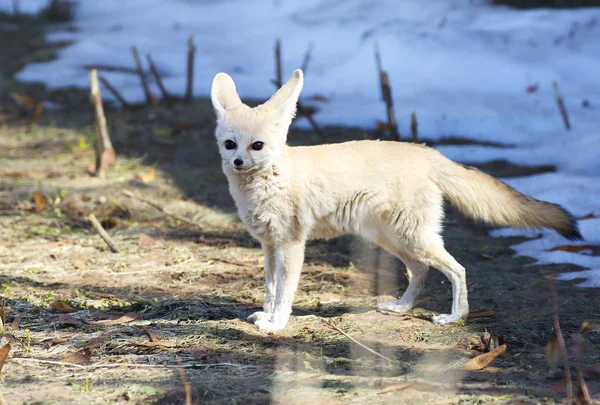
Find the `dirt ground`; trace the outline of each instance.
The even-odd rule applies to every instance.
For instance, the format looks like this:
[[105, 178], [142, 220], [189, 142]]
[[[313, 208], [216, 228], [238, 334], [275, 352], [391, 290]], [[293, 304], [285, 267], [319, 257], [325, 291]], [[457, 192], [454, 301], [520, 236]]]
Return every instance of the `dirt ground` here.
[[[489, 238], [487, 228], [472, 223], [449, 210], [444, 235], [449, 252], [467, 268], [471, 312], [477, 315], [463, 324], [443, 327], [432, 324], [430, 315], [450, 309], [451, 288], [441, 273], [432, 271], [416, 309], [406, 316], [374, 311], [375, 302], [400, 295], [407, 285], [401, 263], [374, 246], [352, 237], [310, 243], [292, 319], [284, 331], [268, 335], [259, 331], [244, 319], [261, 306], [264, 297], [263, 260], [258, 244], [249, 236], [236, 216], [213, 138], [214, 117], [208, 100], [198, 99], [191, 105], [141, 107], [129, 112], [107, 107], [107, 116], [118, 159], [103, 181], [86, 174], [94, 160], [92, 116], [86, 93], [72, 89], [48, 91], [42, 86], [19, 83], [13, 76], [23, 63], [51, 58], [55, 48], [43, 42], [39, 23], [0, 16], [0, 116], [7, 116], [0, 128], [0, 296], [7, 300], [0, 346], [8, 342], [12, 348], [0, 375], [0, 404], [184, 403], [188, 386], [193, 403], [369, 404], [506, 403], [514, 404], [563, 403], [566, 396], [563, 361], [551, 373], [545, 348], [554, 335], [551, 287], [556, 288], [561, 329], [570, 350], [569, 363], [577, 395], [577, 369], [582, 370], [592, 397], [600, 400], [600, 335], [595, 331], [577, 334], [583, 322], [600, 321], [599, 290], [573, 287], [578, 281], [546, 281], [553, 273], [577, 270], [573, 265], [532, 265], [534, 259], [514, 256], [510, 246], [522, 240], [518, 238]], [[62, 109], [45, 111], [37, 121], [28, 120], [32, 113], [16, 105], [9, 94], [15, 91], [62, 105]], [[553, 168], [549, 167], [522, 167], [495, 161], [481, 168], [496, 176], [521, 176]], [[463, 363], [504, 343], [507, 350], [481, 371], [461, 371]], [[119, 247], [119, 253], [111, 253], [85, 217], [94, 212]], [[355, 128], [325, 128], [331, 142], [365, 137], [365, 131]], [[290, 144], [315, 144], [321, 140], [307, 131], [292, 130]], [[582, 336], [587, 348], [577, 368], [576, 353], [578, 336]], [[389, 359], [384, 359], [356, 344], [334, 327]], [[168, 214], [124, 192], [158, 203]], [[198, 226], [179, 221], [169, 214], [183, 215]], [[444, 142], [464, 142], [456, 137]]]

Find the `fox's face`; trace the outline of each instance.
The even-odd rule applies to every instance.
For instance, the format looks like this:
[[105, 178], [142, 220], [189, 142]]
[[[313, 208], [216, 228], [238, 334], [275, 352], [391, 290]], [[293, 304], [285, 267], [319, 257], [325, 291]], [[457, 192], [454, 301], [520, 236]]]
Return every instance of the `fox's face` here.
[[289, 126], [295, 114], [297, 101], [303, 84], [302, 70], [296, 70], [287, 83], [272, 96], [270, 100], [259, 106], [252, 108], [242, 103], [236, 91], [235, 85], [231, 77], [224, 73], [217, 74], [212, 82], [211, 99], [217, 115], [217, 125], [215, 133], [222, 159], [222, 165], [225, 172], [229, 174], [243, 174], [271, 167], [284, 150]]

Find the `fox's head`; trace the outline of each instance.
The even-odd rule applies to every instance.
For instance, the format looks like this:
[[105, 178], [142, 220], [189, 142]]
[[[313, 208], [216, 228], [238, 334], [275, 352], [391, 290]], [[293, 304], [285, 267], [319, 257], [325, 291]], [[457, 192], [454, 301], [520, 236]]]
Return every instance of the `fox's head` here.
[[243, 104], [236, 90], [235, 84], [230, 76], [224, 73], [218, 73], [215, 77], [212, 84], [211, 97], [217, 116], [216, 136], [222, 159], [223, 170], [227, 173], [245, 173], [270, 167], [275, 164], [278, 157], [284, 152], [288, 130], [296, 111], [296, 106], [303, 84], [303, 74], [301, 70], [295, 70], [286, 84], [281, 87], [268, 101], [263, 104], [253, 108]]

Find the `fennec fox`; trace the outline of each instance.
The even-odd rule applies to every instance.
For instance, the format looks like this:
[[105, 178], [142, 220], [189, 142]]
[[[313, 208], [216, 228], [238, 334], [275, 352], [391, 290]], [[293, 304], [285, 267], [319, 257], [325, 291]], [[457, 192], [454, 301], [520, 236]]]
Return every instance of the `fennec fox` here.
[[216, 135], [225, 173], [240, 216], [249, 231], [262, 245], [265, 257], [266, 295], [263, 311], [252, 314], [248, 319], [264, 331], [282, 330], [288, 322], [304, 259], [305, 244], [308, 239], [330, 238], [345, 234], [359, 235], [378, 244], [406, 264], [410, 282], [399, 302], [380, 302], [378, 308], [399, 312], [411, 311], [423, 286], [430, 265], [439, 270], [451, 281], [453, 293], [452, 313], [433, 316], [433, 322], [441, 325], [464, 320], [469, 312], [464, 268], [446, 251], [441, 235], [444, 197], [468, 216], [494, 225], [524, 228], [550, 228], [570, 239], [582, 239], [576, 222], [568, 212], [557, 205], [530, 198], [474, 168], [455, 163], [431, 148], [402, 142], [359, 141], [308, 147], [290, 147], [286, 145], [287, 132], [296, 111], [296, 106], [303, 84], [302, 70], [295, 70], [287, 83], [262, 105], [251, 108], [242, 103], [230, 76], [221, 72], [213, 79], [211, 95], [217, 118]]

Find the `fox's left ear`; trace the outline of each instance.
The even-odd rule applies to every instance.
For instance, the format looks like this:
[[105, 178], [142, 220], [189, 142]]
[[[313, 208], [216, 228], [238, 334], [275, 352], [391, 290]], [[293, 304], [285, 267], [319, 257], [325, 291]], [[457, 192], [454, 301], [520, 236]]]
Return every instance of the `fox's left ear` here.
[[272, 111], [274, 119], [277, 124], [286, 125], [290, 124], [295, 115], [299, 96], [303, 86], [303, 71], [297, 68], [292, 74], [290, 78], [268, 101], [262, 105]]
[[218, 121], [222, 120], [227, 111], [243, 103], [237, 93], [235, 84], [232, 78], [228, 75], [224, 73], [219, 73], [213, 78], [211, 93], [211, 99], [216, 112]]

